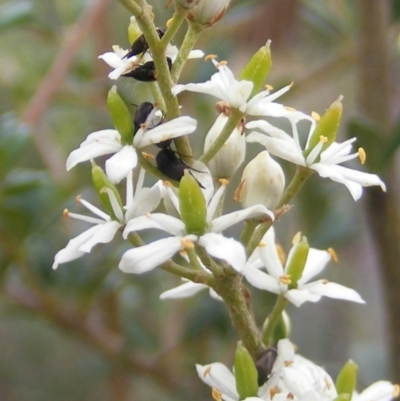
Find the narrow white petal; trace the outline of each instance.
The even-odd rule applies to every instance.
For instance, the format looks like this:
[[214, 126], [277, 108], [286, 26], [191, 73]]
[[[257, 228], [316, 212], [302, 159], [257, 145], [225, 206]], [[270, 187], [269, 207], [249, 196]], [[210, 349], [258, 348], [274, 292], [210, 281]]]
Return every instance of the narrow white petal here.
[[319, 280], [312, 283], [307, 284], [303, 286], [299, 287], [299, 289], [306, 289], [309, 293], [328, 297], [330, 298], [347, 300], [358, 303], [366, 303], [356, 291], [352, 289], [336, 283], [330, 282], [323, 280]]
[[123, 272], [129, 273], [140, 274], [152, 270], [168, 260], [177, 252], [182, 249], [181, 241], [181, 237], [170, 237], [161, 239], [140, 247], [129, 250], [123, 254], [119, 267]]
[[318, 294], [313, 294], [306, 290], [294, 289], [287, 291], [284, 295], [287, 299], [297, 307], [301, 306], [303, 303], [308, 301], [311, 302], [318, 302], [321, 298], [322, 296]]
[[106, 173], [111, 182], [115, 183], [119, 183], [122, 179], [126, 178], [131, 171], [136, 167], [137, 163], [137, 157], [136, 150], [131, 146], [125, 145], [120, 151], [106, 161], [105, 165]]
[[154, 186], [151, 188], [143, 188], [139, 191], [136, 194], [129, 209], [128, 208], [125, 217], [127, 221], [131, 219], [136, 216], [140, 216], [150, 212], [154, 210], [159, 204], [161, 199], [160, 190], [158, 186]]
[[118, 222], [113, 220], [105, 223], [101, 225], [97, 225], [96, 229], [90, 239], [89, 239], [83, 244], [79, 247], [79, 251], [90, 252], [93, 247], [94, 246], [100, 243], [109, 243], [114, 237], [117, 231], [122, 225]]
[[249, 283], [255, 287], [264, 290], [277, 294], [281, 294], [281, 289], [278, 281], [266, 273], [263, 272], [258, 269], [248, 265], [244, 268], [243, 274]]
[[258, 252], [259, 256], [267, 271], [269, 275], [278, 281], [280, 277], [284, 274], [284, 269], [278, 254], [275, 238], [275, 232], [273, 227], [270, 227], [269, 229], [258, 246]]
[[300, 285], [306, 283], [311, 279], [317, 275], [324, 269], [326, 265], [331, 259], [331, 255], [327, 251], [314, 249], [310, 247], [307, 259], [301, 279], [298, 282]]
[[229, 227], [243, 220], [255, 217], [259, 217], [267, 215], [274, 221], [274, 214], [263, 205], [255, 205], [250, 207], [218, 217], [211, 222], [211, 230], [218, 233], [223, 231]]
[[186, 283], [172, 289], [166, 291], [161, 294], [160, 295], [160, 299], [169, 299], [186, 298], [192, 296], [196, 294], [207, 287], [205, 284], [202, 284], [190, 282], [186, 282]]
[[189, 54], [188, 59], [201, 58], [204, 56], [204, 52], [202, 50], [196, 49], [195, 50], [191, 50]]
[[237, 271], [240, 272], [244, 269], [246, 262], [246, 256], [244, 247], [241, 243], [232, 238], [227, 238], [220, 234], [212, 233], [208, 233], [200, 237], [198, 243], [205, 248], [210, 255], [227, 262]]
[[396, 388], [391, 382], [387, 381], [377, 381], [368, 387], [363, 391], [359, 394], [354, 394], [352, 398], [353, 401], [389, 401], [395, 398]]

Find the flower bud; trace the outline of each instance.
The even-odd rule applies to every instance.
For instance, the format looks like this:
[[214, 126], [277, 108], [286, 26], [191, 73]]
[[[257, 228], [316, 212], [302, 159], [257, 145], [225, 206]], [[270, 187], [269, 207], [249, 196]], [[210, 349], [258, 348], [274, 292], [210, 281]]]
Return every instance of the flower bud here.
[[186, 231], [188, 234], [203, 235], [206, 229], [206, 222], [207, 212], [206, 203], [202, 192], [196, 179], [192, 176], [188, 170], [185, 170], [184, 176], [181, 178], [179, 186], [179, 202], [181, 218], [186, 227]]
[[248, 397], [253, 397], [257, 396], [258, 388], [258, 373], [254, 362], [250, 354], [247, 349], [243, 346], [241, 342], [238, 342], [237, 349], [236, 347], [234, 362], [234, 366], [236, 385], [236, 389], [239, 395], [239, 399], [243, 400]]
[[104, 190], [104, 188], [109, 188], [114, 194], [117, 201], [122, 208], [122, 203], [119, 192], [113, 183], [109, 179], [100, 166], [99, 166], [92, 162], [92, 180], [96, 189], [105, 208], [108, 212], [112, 219], [117, 219], [114, 212], [113, 208], [111, 204], [109, 195]]
[[337, 392], [339, 394], [346, 394], [350, 395], [350, 400], [352, 395], [356, 388], [357, 376], [358, 370], [358, 366], [353, 360], [349, 360], [343, 367], [339, 373], [335, 383]]
[[[213, 177], [220, 179], [228, 179], [233, 175], [243, 162], [245, 157], [246, 145], [245, 136], [243, 132], [243, 125], [241, 122], [233, 131], [228, 139], [214, 157], [207, 165], [210, 170]], [[210, 148], [224, 128], [228, 120], [228, 116], [221, 113], [218, 117], [206, 136], [204, 147], [204, 153]]]
[[270, 157], [268, 151], [262, 151], [251, 161], [247, 165], [243, 172], [241, 182], [235, 192], [235, 199], [239, 200], [244, 208], [246, 208], [257, 204], [261, 204], [272, 210], [276, 207], [283, 192], [285, 184], [285, 179], [283, 171], [280, 165]]
[[303, 236], [299, 242], [293, 246], [290, 252], [286, 266], [286, 274], [290, 277], [291, 283], [289, 286], [290, 289], [297, 288], [297, 282], [302, 276], [307, 259], [309, 250], [309, 245], [305, 236]]
[[126, 105], [122, 99], [117, 92], [115, 84], [108, 93], [107, 100], [107, 104], [114, 126], [121, 136], [121, 142], [124, 144], [132, 144], [134, 129], [132, 118]]
[[272, 62], [271, 56], [270, 45], [271, 41], [269, 39], [265, 45], [256, 52], [248, 63], [242, 71], [240, 76], [240, 80], [245, 80], [253, 82], [253, 88], [251, 96], [253, 96], [260, 91], [263, 86], [271, 68]]
[[210, 27], [220, 20], [226, 11], [229, 5], [230, 0], [201, 0], [200, 3], [191, 9], [187, 17], [191, 21], [205, 26]]
[[139, 26], [135, 17], [133, 16], [131, 16], [130, 21], [130, 23], [128, 27], [128, 39], [131, 44], [134, 43], [137, 38], [141, 35], [142, 35], [142, 32]]
[[341, 101], [343, 96], [340, 96], [337, 100], [330, 105], [330, 106], [318, 121], [314, 131], [311, 136], [304, 152], [304, 156], [307, 157], [314, 148], [321, 140], [321, 137], [325, 139], [320, 151], [319, 150], [319, 154], [330, 146], [336, 139], [337, 134], [341, 119], [343, 107]]

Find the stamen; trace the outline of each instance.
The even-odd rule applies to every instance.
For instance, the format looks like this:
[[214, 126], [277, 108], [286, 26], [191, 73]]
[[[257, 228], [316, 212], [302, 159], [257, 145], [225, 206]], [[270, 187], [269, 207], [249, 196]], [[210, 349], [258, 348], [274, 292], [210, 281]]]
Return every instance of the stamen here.
[[164, 181], [162, 182], [165, 187], [169, 188], [173, 188], [173, 186], [171, 182], [169, 181]]
[[271, 387], [269, 390], [269, 394], [271, 399], [272, 400], [275, 395], [279, 393], [279, 389], [278, 388], [274, 386], [275, 387]]
[[280, 244], [275, 244], [278, 255], [280, 261], [282, 265], [285, 265], [286, 261], [286, 254], [283, 248]]
[[219, 182], [222, 186], [227, 186], [229, 184], [229, 180], [225, 179], [220, 179]]
[[210, 366], [206, 368], [204, 372], [203, 377], [205, 377], [209, 374], [211, 370], [211, 366]]
[[273, 90], [273, 86], [269, 84], [266, 84], [264, 87], [266, 90], [271, 91]]
[[142, 152], [143, 157], [147, 160], [150, 161], [154, 159], [154, 156], [151, 154], [146, 152]]
[[325, 285], [329, 283], [330, 282], [326, 279], [322, 279], [321, 282], [321, 283]]
[[212, 387], [212, 396], [215, 401], [222, 401], [222, 393], [217, 390], [216, 388]]
[[330, 390], [332, 386], [331, 387], [331, 382], [329, 380], [327, 376], [325, 376], [324, 379], [325, 384], [327, 389]]
[[69, 216], [69, 211], [68, 209], [64, 209], [63, 212], [63, 218], [67, 219]]
[[260, 241], [257, 246], [258, 247], [263, 248], [267, 246], [268, 245], [264, 242]]
[[217, 101], [215, 105], [216, 110], [221, 114], [224, 114], [225, 116], [229, 116], [231, 112], [230, 104], [224, 101]]
[[366, 160], [366, 154], [365, 150], [361, 147], [359, 148], [358, 149], [358, 154], [361, 164], [364, 164]]
[[294, 236], [292, 240], [292, 245], [296, 245], [300, 242], [302, 235], [300, 231], [298, 232], [294, 235]]
[[77, 204], [80, 204], [81, 202], [81, 198], [82, 200], [81, 195], [79, 195], [75, 197], [77, 198], [75, 199]]
[[393, 395], [395, 398], [399, 397], [400, 393], [400, 386], [397, 384], [394, 385]]
[[333, 261], [337, 263], [338, 262], [338, 258], [337, 254], [334, 249], [330, 247], [330, 248], [327, 249], [327, 251], [330, 255]]
[[218, 68], [222, 66], [226, 66], [228, 63], [228, 62], [223, 60], [216, 64], [216, 68]]
[[292, 281], [291, 280], [291, 275], [283, 275], [279, 277], [279, 281], [283, 284], [286, 285], [290, 285]]
[[284, 106], [285, 109], [292, 112], [295, 112], [297, 110], [295, 108], [287, 106]]
[[311, 116], [314, 120], [318, 122], [320, 119], [321, 118], [319, 114], [318, 113], [313, 111], [312, 113], [311, 111]]
[[326, 143], [328, 140], [329, 139], [325, 136], [321, 135], [319, 138], [319, 141], [323, 143]]
[[291, 366], [293, 363], [293, 361], [291, 360], [285, 360], [287, 361], [283, 361], [285, 362], [283, 363], [285, 367]]
[[188, 239], [184, 238], [180, 240], [182, 247], [186, 249], [193, 249], [194, 247], [194, 245], [192, 241]]
[[293, 400], [294, 398], [294, 396], [290, 391], [287, 395], [287, 399]]
[[205, 61], [216, 59], [218, 56], [214, 54], [210, 54], [205, 56]]
[[242, 180], [236, 189], [233, 196], [233, 201], [235, 202], [239, 202], [242, 189], [244, 184], [246, 180], [245, 178], [244, 180]]

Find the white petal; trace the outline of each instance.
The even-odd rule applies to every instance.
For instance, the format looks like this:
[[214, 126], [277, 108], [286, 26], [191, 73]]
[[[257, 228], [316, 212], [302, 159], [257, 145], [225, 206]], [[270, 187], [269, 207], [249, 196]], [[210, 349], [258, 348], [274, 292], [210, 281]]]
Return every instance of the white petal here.
[[204, 56], [204, 52], [202, 50], [196, 49], [195, 50], [191, 50], [189, 54], [188, 59], [201, 58]]
[[300, 287], [299, 288], [307, 290], [309, 293], [329, 297], [329, 298], [340, 299], [346, 300], [358, 303], [366, 303], [356, 291], [352, 289], [336, 283], [330, 282], [323, 280], [319, 280]]
[[119, 267], [123, 272], [129, 273], [140, 274], [152, 270], [168, 260], [177, 252], [182, 249], [181, 237], [170, 237], [161, 239], [140, 247], [129, 250], [123, 254]]
[[130, 232], [153, 228], [159, 229], [167, 232], [173, 235], [176, 235], [184, 232], [184, 223], [180, 220], [172, 216], [166, 215], [162, 213], [155, 213], [151, 214], [146, 214], [146, 215], [134, 218], [128, 221], [123, 233], [125, 240]]
[[363, 391], [359, 394], [354, 394], [352, 398], [353, 401], [389, 401], [395, 398], [396, 388], [393, 384], [388, 381], [377, 381], [368, 387]]
[[122, 179], [127, 177], [130, 172], [136, 167], [137, 163], [137, 157], [136, 150], [131, 146], [125, 145], [120, 151], [106, 161], [105, 166], [106, 173], [111, 182], [118, 184]]
[[151, 188], [143, 188], [136, 193], [134, 198], [130, 207], [126, 213], [126, 222], [136, 216], [140, 216], [144, 214], [148, 213], [154, 210], [159, 204], [161, 199], [160, 190], [158, 186], [155, 185]]
[[255, 217], [260, 217], [264, 215], [268, 215], [274, 221], [274, 214], [263, 205], [255, 205], [245, 209], [230, 213], [219, 217], [215, 219], [211, 222], [211, 230], [218, 233], [223, 231], [227, 228], [243, 220]]
[[81, 145], [79, 149], [72, 151], [67, 160], [66, 165], [67, 170], [69, 170], [79, 163], [85, 161], [92, 159], [96, 157], [112, 153], [118, 152], [122, 147], [120, 140], [120, 137], [117, 131], [113, 130], [105, 130], [91, 133]]
[[[317, 275], [324, 269], [326, 265], [331, 259], [331, 255], [327, 251], [314, 249], [310, 247], [307, 259], [301, 279], [298, 282], [300, 285], [306, 283], [311, 279]], [[289, 264], [289, 261], [286, 263]]]
[[280, 294], [281, 292], [280, 286], [278, 281], [266, 273], [263, 272], [258, 269], [248, 265], [244, 268], [243, 274], [249, 283], [255, 287], [264, 290], [277, 294]]
[[246, 256], [244, 247], [241, 243], [232, 238], [227, 238], [220, 234], [212, 233], [208, 233], [200, 237], [198, 243], [205, 248], [210, 255], [227, 262], [237, 271], [240, 272], [244, 269], [246, 261]]
[[97, 230], [93, 232], [93, 234], [91, 238], [79, 247], [79, 250], [85, 252], [90, 252], [93, 247], [94, 246], [100, 243], [107, 243], [111, 242], [114, 237], [116, 232], [122, 225], [118, 222], [113, 220], [97, 226]]
[[313, 294], [306, 290], [294, 289], [287, 291], [284, 295], [287, 299], [297, 307], [301, 306], [303, 303], [308, 301], [311, 302], [317, 302], [321, 299], [321, 295], [315, 294]]
[[160, 299], [169, 299], [186, 298], [194, 295], [200, 291], [208, 287], [204, 284], [195, 283], [191, 282], [187, 282], [185, 283], [172, 289], [166, 291], [161, 294], [160, 295]]
[[115, 69], [121, 65], [121, 57], [120, 57], [114, 52], [107, 52], [103, 54], [98, 56], [98, 58], [103, 60], [105, 62], [110, 66]]
[[133, 143], [136, 148], [144, 147], [152, 144], [156, 144], [166, 140], [175, 138], [193, 133], [195, 131], [197, 124], [196, 120], [188, 116], [182, 116], [177, 118], [159, 125], [155, 127], [150, 129], [142, 128], [138, 131], [134, 138]]

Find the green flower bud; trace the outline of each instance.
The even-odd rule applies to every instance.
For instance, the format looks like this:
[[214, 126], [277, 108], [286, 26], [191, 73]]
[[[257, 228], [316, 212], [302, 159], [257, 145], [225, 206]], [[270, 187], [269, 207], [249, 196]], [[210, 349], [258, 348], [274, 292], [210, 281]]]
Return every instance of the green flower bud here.
[[254, 159], [249, 162], [243, 172], [241, 182], [235, 192], [235, 200], [239, 200], [243, 207], [246, 208], [257, 204], [261, 204], [272, 210], [276, 207], [282, 195], [285, 185], [285, 177], [282, 168], [276, 161], [272, 159], [268, 151], [261, 151]]
[[122, 202], [118, 191], [114, 184], [109, 180], [107, 176], [104, 172], [101, 167], [92, 162], [92, 180], [96, 189], [105, 208], [109, 214], [113, 219], [117, 220], [110, 201], [109, 195], [104, 190], [104, 188], [109, 188], [114, 194], [122, 210]]
[[323, 137], [324, 142], [320, 153], [329, 147], [336, 139], [337, 134], [341, 119], [343, 108], [341, 101], [343, 96], [340, 96], [337, 100], [330, 105], [330, 106], [322, 116], [317, 123], [316, 127], [309, 141], [307, 149], [306, 148], [304, 152], [304, 156], [307, 157], [314, 148], [320, 141]]
[[237, 349], [236, 347], [234, 362], [234, 366], [236, 385], [236, 389], [239, 395], [239, 399], [242, 400], [248, 397], [253, 397], [257, 396], [258, 388], [258, 373], [254, 362], [250, 354], [247, 349], [243, 346], [241, 342], [238, 342]]
[[272, 62], [271, 56], [270, 45], [271, 41], [269, 39], [265, 45], [258, 50], [253, 56], [249, 62], [245, 67], [242, 72], [240, 76], [240, 80], [245, 80], [253, 82], [253, 90], [250, 96], [253, 96], [261, 90], [268, 75], [271, 68]]
[[181, 178], [179, 186], [179, 199], [181, 219], [185, 224], [187, 234], [204, 235], [206, 228], [206, 222], [207, 212], [206, 203], [202, 192], [196, 179], [192, 176], [188, 170], [185, 170], [185, 175]]
[[131, 44], [141, 35], [142, 35], [142, 32], [139, 26], [135, 17], [131, 15], [130, 22], [128, 29], [128, 39]]
[[302, 276], [303, 271], [307, 260], [309, 250], [309, 246], [306, 237], [303, 236], [299, 242], [295, 244], [291, 251], [291, 256], [287, 263], [286, 269], [286, 273], [290, 278], [291, 282], [289, 286], [290, 289], [297, 288], [297, 282]]
[[358, 370], [358, 366], [353, 360], [349, 360], [343, 367], [339, 373], [336, 382], [336, 388], [339, 395], [349, 395], [349, 400], [351, 400], [352, 395], [356, 388], [357, 376]]
[[117, 92], [115, 84], [108, 93], [107, 100], [107, 105], [113, 121], [114, 126], [121, 136], [121, 140], [123, 144], [132, 144], [134, 129], [132, 118], [126, 105], [122, 99]]

